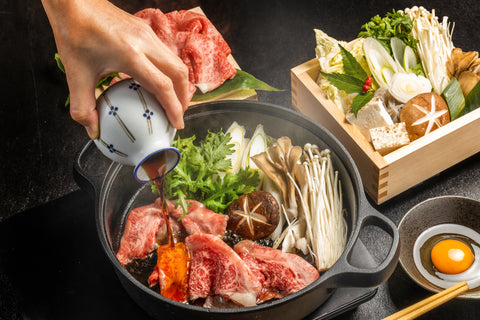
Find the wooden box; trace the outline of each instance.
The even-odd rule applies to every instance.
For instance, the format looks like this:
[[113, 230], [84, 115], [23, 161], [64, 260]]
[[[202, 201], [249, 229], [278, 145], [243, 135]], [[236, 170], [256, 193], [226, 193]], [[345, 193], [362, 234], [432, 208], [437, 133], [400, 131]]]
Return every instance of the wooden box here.
[[406, 190], [480, 151], [480, 108], [473, 111], [413, 142], [384, 156], [380, 155], [360, 132], [357, 128], [347, 122], [343, 113], [332, 101], [327, 98], [316, 82], [319, 72], [319, 64], [317, 59], [313, 59], [305, 63], [291, 69], [292, 104], [297, 111], [311, 118], [323, 126], [339, 139], [349, 152], [358, 167], [366, 193], [379, 205]]

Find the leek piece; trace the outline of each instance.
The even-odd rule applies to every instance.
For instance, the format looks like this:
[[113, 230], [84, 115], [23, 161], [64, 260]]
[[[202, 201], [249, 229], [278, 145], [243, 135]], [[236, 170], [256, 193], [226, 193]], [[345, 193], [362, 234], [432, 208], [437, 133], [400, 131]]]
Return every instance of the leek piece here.
[[412, 98], [417, 95], [423, 93], [432, 92], [432, 87], [430, 81], [426, 78], [422, 76], [418, 76], [414, 73], [409, 73], [399, 72], [394, 75], [390, 83], [389, 91], [392, 96], [401, 103], [405, 103]]
[[369, 38], [364, 39], [364, 50], [366, 59], [373, 76], [377, 82], [381, 87], [388, 88], [388, 84], [384, 80], [382, 71], [387, 69], [383, 68], [391, 68], [394, 73], [401, 72], [402, 68], [400, 64], [397, 63], [382, 45], [380, 42], [373, 38], [369, 37]]
[[264, 131], [263, 125], [258, 124], [251, 138], [249, 139], [243, 152], [242, 168], [257, 171], [259, 176], [260, 181], [257, 189], [261, 187], [264, 183], [265, 177], [265, 173], [261, 170], [258, 167], [251, 158], [252, 157], [260, 153], [267, 151], [267, 137]]
[[242, 167], [245, 168], [258, 169], [257, 165], [250, 159], [255, 155], [267, 151], [267, 141], [265, 133], [263, 127], [263, 125], [259, 124], [253, 134], [244, 152], [244, 157]]
[[416, 55], [414, 51], [411, 47], [407, 46], [405, 49], [403, 62], [403, 66], [406, 72], [412, 72], [412, 69], [414, 69], [418, 63], [417, 60]]
[[383, 67], [381, 72], [382, 74], [383, 79], [388, 86], [390, 86], [390, 83], [392, 79], [395, 72], [392, 68], [388, 67]]
[[452, 121], [456, 119], [462, 115], [465, 107], [465, 99], [458, 81], [455, 77], [453, 77], [443, 91], [441, 95], [446, 102], [449, 110], [450, 116], [450, 120]]
[[238, 172], [241, 166], [243, 150], [244, 150], [246, 144], [245, 141], [245, 128], [234, 121], [226, 132], [230, 134], [231, 138], [229, 144], [233, 144], [233, 148], [234, 152], [231, 154], [226, 156], [226, 159], [231, 159], [232, 167], [231, 171], [234, 175]]
[[[392, 37], [390, 40], [390, 46], [392, 50], [392, 54], [395, 60], [398, 64], [402, 65], [402, 64], [404, 60], [405, 51], [407, 46], [402, 40], [396, 37]], [[407, 69], [404, 70], [408, 71]]]

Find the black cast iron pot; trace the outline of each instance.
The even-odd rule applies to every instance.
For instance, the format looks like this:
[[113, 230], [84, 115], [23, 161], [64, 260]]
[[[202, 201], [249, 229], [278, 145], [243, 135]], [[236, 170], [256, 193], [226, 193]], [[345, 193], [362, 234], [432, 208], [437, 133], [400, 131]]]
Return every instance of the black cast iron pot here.
[[[138, 281], [121, 265], [116, 256], [127, 215], [131, 208], [153, 202], [154, 197], [148, 185], [141, 184], [134, 179], [133, 168], [112, 163], [99, 153], [92, 143], [88, 143], [78, 154], [74, 167], [75, 176], [79, 185], [91, 191], [96, 200], [96, 215], [98, 232], [101, 243], [127, 293], [149, 314], [156, 319], [285, 319], [300, 319], [310, 314], [326, 300], [335, 288], [344, 287], [370, 287], [378, 285], [387, 280], [396, 267], [399, 255], [399, 237], [397, 229], [393, 222], [376, 211], [369, 205], [365, 196], [359, 173], [351, 157], [338, 140], [322, 127], [311, 120], [289, 109], [269, 104], [249, 101], [227, 101], [206, 103], [190, 107], [185, 114], [185, 129], [178, 132], [183, 138], [195, 134], [199, 140], [204, 137], [208, 131], [226, 130], [234, 120], [247, 128], [247, 137], [251, 135], [258, 123], [263, 124], [266, 133], [272, 137], [289, 136], [293, 144], [302, 146], [308, 142], [331, 150], [334, 167], [338, 171], [342, 186], [343, 200], [348, 226], [348, 240], [344, 252], [337, 262], [315, 282], [298, 292], [281, 299], [255, 306], [236, 309], [210, 309], [176, 302], [165, 298]], [[349, 259], [350, 255], [362, 229], [370, 225], [376, 226], [387, 232], [392, 239], [388, 253], [383, 261], [378, 266], [366, 269], [353, 266]]]

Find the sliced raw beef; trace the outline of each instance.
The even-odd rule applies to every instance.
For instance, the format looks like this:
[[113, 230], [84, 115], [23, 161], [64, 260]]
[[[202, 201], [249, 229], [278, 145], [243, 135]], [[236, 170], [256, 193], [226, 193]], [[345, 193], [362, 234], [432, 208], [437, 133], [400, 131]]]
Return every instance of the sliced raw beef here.
[[227, 79], [233, 78], [236, 73], [235, 69], [230, 63], [227, 58], [231, 51], [228, 45], [213, 24], [203, 15], [193, 12], [184, 10], [178, 11], [173, 11], [164, 15], [159, 9], [145, 9], [134, 14], [143, 19], [149, 24], [160, 40], [182, 59], [189, 69], [189, 80], [204, 93], [215, 89]]
[[205, 300], [205, 304], [204, 302], [203, 307], [208, 308], [215, 308], [219, 309], [232, 308], [238, 308], [242, 307], [241, 305], [237, 304], [231, 300], [227, 299], [224, 298], [218, 295], [214, 295], [216, 296], [208, 296]]
[[[305, 260], [296, 254], [286, 253], [279, 250], [268, 247], [263, 247], [249, 240], [243, 240], [234, 246], [234, 250], [249, 267], [263, 286], [262, 295], [268, 296], [277, 292], [281, 296], [285, 296], [291, 294], [300, 290], [316, 280], [319, 276], [317, 269]], [[263, 302], [269, 298], [264, 298]]]
[[145, 258], [148, 254], [154, 250], [156, 246], [157, 232], [165, 222], [163, 218], [161, 209], [152, 204], [131, 210], [128, 217], [120, 244], [120, 248], [117, 254], [118, 260], [124, 265], [129, 263], [134, 259], [141, 258]]
[[[221, 238], [224, 236], [228, 220], [228, 216], [226, 215], [218, 214], [207, 208], [200, 202], [192, 200], [187, 200], [188, 206], [188, 213], [180, 219], [180, 221], [188, 235], [199, 233], [207, 233], [215, 235]], [[175, 203], [171, 201], [167, 201], [167, 206], [170, 216], [171, 216], [177, 219], [181, 217], [183, 213], [183, 209], [179, 206], [175, 208]]]
[[[133, 209], [128, 216], [117, 257], [122, 264], [127, 264], [134, 259], [144, 258], [156, 248], [158, 243], [165, 242], [167, 235], [167, 227], [161, 211], [160, 197], [153, 204]], [[224, 236], [228, 219], [227, 215], [218, 214], [206, 208], [202, 203], [191, 200], [186, 201], [189, 203], [188, 212], [180, 221], [176, 220], [182, 215], [183, 211], [181, 207], [175, 208], [174, 202], [166, 200], [170, 223], [174, 238], [182, 238], [182, 231], [189, 235], [197, 233], [209, 233], [221, 238]]]
[[187, 237], [185, 243], [191, 255], [191, 265], [189, 283], [189, 295], [191, 300], [195, 300], [199, 298], [206, 298], [212, 295], [218, 295], [231, 300], [243, 306], [252, 306], [256, 305], [257, 297], [262, 288], [260, 282], [250, 270], [245, 262], [224, 242], [219, 237], [204, 233], [199, 233]]
[[176, 31], [175, 22], [168, 18], [168, 15], [165, 15], [161, 10], [152, 8], [148, 8], [135, 13], [135, 16], [141, 18], [149, 25], [160, 40], [173, 52], [177, 55], [179, 55], [179, 46], [182, 46], [182, 44], [177, 42], [176, 37]]
[[180, 56], [189, 69], [189, 79], [193, 79], [193, 83], [204, 93], [211, 91], [219, 86], [227, 79], [231, 79], [236, 74], [236, 70], [235, 70], [222, 52], [218, 50], [217, 45], [213, 42], [208, 40], [208, 36], [201, 34], [193, 34], [188, 37], [185, 47], [182, 51]]

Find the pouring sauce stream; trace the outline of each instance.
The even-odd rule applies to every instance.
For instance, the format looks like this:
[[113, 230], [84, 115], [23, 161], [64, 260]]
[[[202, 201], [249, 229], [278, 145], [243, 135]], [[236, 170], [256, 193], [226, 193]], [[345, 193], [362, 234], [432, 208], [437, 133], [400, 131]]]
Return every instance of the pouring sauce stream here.
[[160, 293], [165, 297], [176, 301], [188, 303], [188, 273], [190, 261], [190, 256], [188, 250], [183, 242], [178, 242], [173, 233], [164, 192], [164, 186], [166, 171], [166, 161], [164, 152], [159, 152], [146, 160], [141, 166], [156, 186], [159, 192], [162, 214], [167, 226], [168, 243], [161, 246], [157, 249], [157, 263], [154, 270], [158, 273], [160, 288]]

